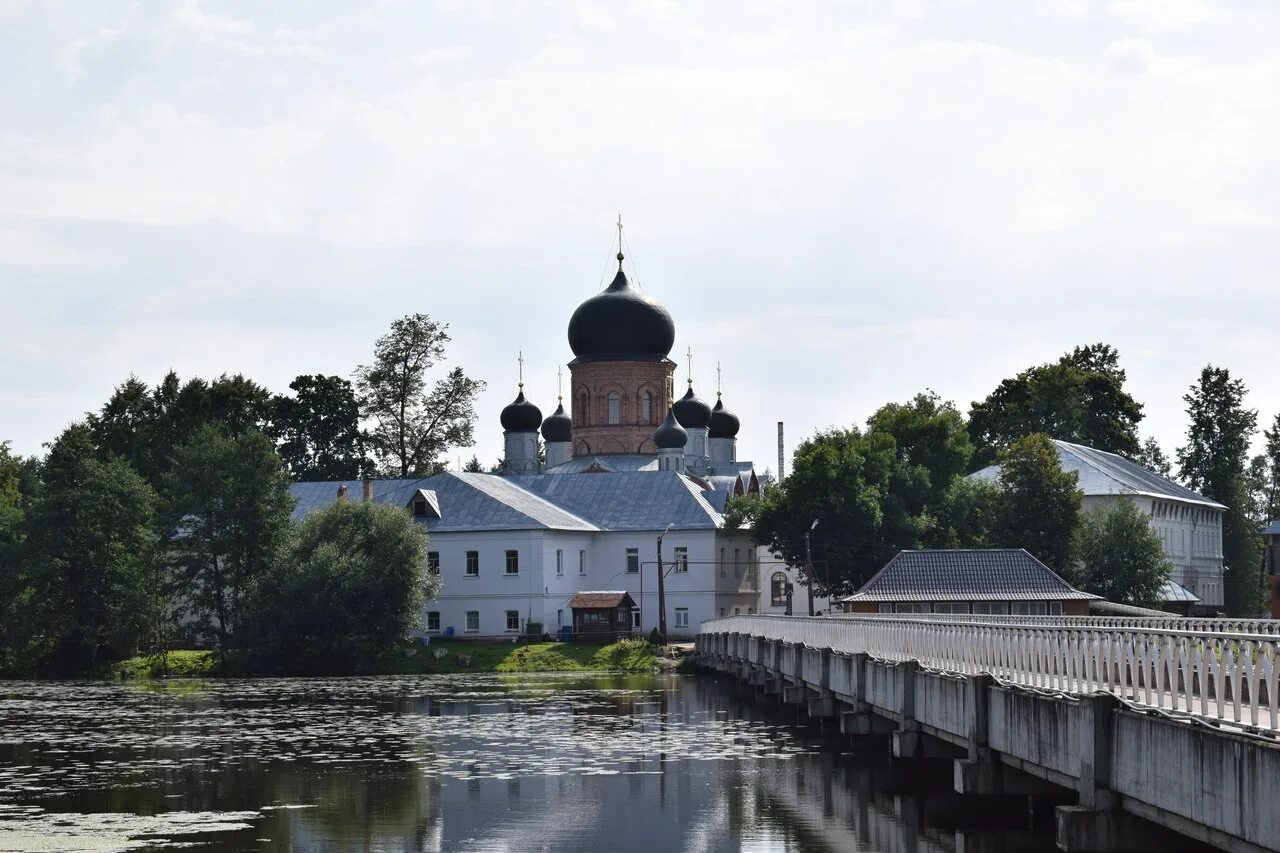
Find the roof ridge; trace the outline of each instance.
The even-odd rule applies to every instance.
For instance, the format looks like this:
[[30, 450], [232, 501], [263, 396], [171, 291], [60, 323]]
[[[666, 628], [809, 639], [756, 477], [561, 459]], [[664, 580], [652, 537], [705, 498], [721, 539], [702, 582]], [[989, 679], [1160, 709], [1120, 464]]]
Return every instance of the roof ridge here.
[[492, 493], [471, 480], [470, 478], [485, 478], [479, 481], [487, 484], [502, 483], [501, 487], [515, 489], [525, 496], [598, 532], [604, 529], [592, 522], [500, 475], [474, 472], [442, 472], [455, 478], [470, 488], [494, 500], [498, 501], [512, 511], [545, 528], [551, 529], [552, 525], [530, 515], [522, 509], [512, 505], [501, 497]]

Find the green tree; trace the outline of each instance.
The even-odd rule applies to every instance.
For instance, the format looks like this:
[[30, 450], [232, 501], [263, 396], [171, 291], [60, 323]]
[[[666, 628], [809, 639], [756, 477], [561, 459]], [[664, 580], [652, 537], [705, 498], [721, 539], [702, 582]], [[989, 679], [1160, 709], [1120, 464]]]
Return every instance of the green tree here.
[[1133, 458], [1139, 453], [1137, 426], [1143, 417], [1142, 406], [1124, 390], [1125, 371], [1119, 367], [1119, 353], [1109, 345], [1099, 343], [1076, 348], [1053, 363], [1034, 366], [1001, 383], [985, 400], [973, 404], [970, 413], [969, 428], [979, 464], [988, 464], [1017, 439], [1033, 433], [1043, 433], [1055, 438], [1082, 444]]
[[1258, 520], [1261, 525], [1280, 519], [1280, 413], [1274, 419], [1270, 428], [1263, 431], [1264, 441], [1264, 452], [1255, 458], [1257, 470], [1257, 495], [1256, 499]]
[[240, 643], [238, 633], [244, 625], [249, 590], [272, 567], [287, 539], [294, 500], [289, 492], [289, 480], [269, 438], [255, 429], [231, 436], [218, 424], [205, 424], [185, 443], [176, 448], [174, 465], [166, 480], [165, 526], [169, 555], [183, 605], [202, 630], [215, 632], [223, 658]]
[[22, 474], [22, 460], [11, 454], [8, 442], [0, 441], [0, 673], [12, 671], [14, 651], [18, 641], [19, 611], [18, 599], [22, 589], [19, 573], [21, 551], [25, 538], [25, 512], [21, 490]]
[[1162, 591], [1172, 572], [1172, 565], [1164, 553], [1162, 543], [1135, 502], [1125, 496], [1110, 506], [1098, 506], [1085, 515], [1077, 532], [1076, 550], [1079, 561], [1072, 578], [1078, 588], [1115, 602], [1149, 607], [1158, 605], [1162, 599]]
[[366, 456], [364, 435], [359, 426], [359, 409], [351, 382], [337, 376], [300, 375], [289, 384], [294, 396], [281, 395], [274, 397], [269, 435], [277, 441], [278, 450], [285, 467], [295, 480], [343, 480], [356, 479], [372, 473], [372, 466]]
[[469, 473], [485, 473], [485, 469], [478, 457], [478, 455], [474, 455], [465, 464], [462, 471]]
[[1133, 462], [1146, 469], [1163, 477], [1171, 479], [1173, 473], [1172, 464], [1156, 440], [1149, 436], [1143, 442], [1137, 454], [1132, 458]]
[[257, 652], [270, 668], [297, 671], [347, 671], [388, 651], [421, 625], [423, 600], [439, 594], [440, 575], [424, 572], [427, 531], [401, 508], [387, 504], [337, 502], [308, 516], [298, 528], [285, 558], [259, 582], [256, 597]]
[[97, 459], [88, 427], [74, 424], [55, 441], [42, 468], [42, 485], [30, 510], [24, 583], [29, 587], [26, 656], [31, 666], [67, 675], [95, 670], [102, 659], [132, 655], [147, 628], [152, 594], [156, 497], [149, 485], [121, 458]]
[[1262, 588], [1260, 571], [1261, 541], [1251, 509], [1247, 469], [1249, 444], [1256, 429], [1257, 412], [1244, 406], [1246, 391], [1243, 381], [1232, 378], [1228, 370], [1209, 365], [1202, 370], [1199, 380], [1184, 397], [1190, 421], [1186, 445], [1177, 450], [1180, 475], [1188, 487], [1226, 506], [1223, 521], [1223, 552], [1226, 575], [1224, 585], [1224, 606], [1229, 615], [1254, 616], [1262, 609]]
[[1077, 486], [1077, 473], [1063, 470], [1054, 443], [1044, 434], [1033, 434], [1016, 440], [1001, 454], [999, 481], [1001, 492], [995, 513], [992, 543], [996, 547], [1025, 549], [1059, 574], [1070, 577], [1073, 562], [1075, 533], [1081, 512], [1082, 494]]
[[947, 548], [992, 548], [992, 540], [1001, 501], [1001, 492], [998, 486], [985, 480], [960, 477], [955, 479], [935, 508], [937, 533], [930, 547]]
[[484, 382], [467, 377], [459, 366], [448, 371], [431, 386], [427, 376], [444, 357], [446, 344], [450, 341], [446, 324], [439, 324], [422, 314], [413, 314], [395, 321], [387, 334], [376, 340], [373, 364], [357, 367], [355, 382], [362, 416], [376, 422], [369, 439], [385, 474], [398, 477], [426, 476], [440, 469], [440, 461], [450, 448], [473, 444], [476, 396], [485, 386]]

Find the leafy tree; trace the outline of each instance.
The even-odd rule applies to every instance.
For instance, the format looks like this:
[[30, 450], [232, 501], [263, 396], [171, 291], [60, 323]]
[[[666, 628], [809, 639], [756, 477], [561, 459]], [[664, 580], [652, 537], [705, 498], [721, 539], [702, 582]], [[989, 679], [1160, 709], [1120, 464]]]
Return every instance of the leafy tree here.
[[473, 455], [463, 467], [463, 471], [469, 473], [485, 473], [485, 469], [477, 455]]
[[30, 665], [64, 674], [92, 671], [102, 658], [132, 654], [147, 627], [151, 606], [156, 496], [148, 484], [123, 459], [113, 458], [103, 461], [97, 460], [88, 427], [74, 424], [55, 441], [42, 468], [43, 482], [30, 512], [25, 583], [29, 588], [26, 654]]
[[1151, 437], [1147, 437], [1143, 442], [1137, 454], [1131, 460], [1144, 468], [1165, 478], [1172, 478], [1173, 472], [1171, 462], [1165, 454], [1157, 441]]
[[289, 384], [294, 396], [280, 395], [273, 399], [269, 434], [276, 440], [281, 458], [287, 470], [296, 480], [343, 480], [356, 479], [372, 473], [365, 449], [365, 437], [359, 426], [359, 409], [351, 383], [338, 376], [300, 375]]
[[402, 477], [430, 475], [440, 468], [440, 458], [451, 448], [473, 444], [476, 396], [486, 385], [469, 377], [457, 366], [429, 386], [427, 376], [444, 357], [445, 346], [450, 340], [446, 325], [439, 324], [422, 314], [412, 314], [395, 321], [389, 332], [375, 343], [374, 363], [356, 368], [356, 384], [362, 416], [376, 422], [370, 437], [385, 474]]
[[1263, 431], [1264, 441], [1264, 452], [1255, 457], [1257, 489], [1257, 519], [1260, 524], [1266, 524], [1280, 518], [1280, 413], [1274, 419], [1270, 428]]
[[337, 502], [312, 514], [300, 525], [284, 559], [258, 583], [256, 596], [258, 653], [274, 668], [310, 671], [346, 670], [389, 650], [420, 626], [422, 601], [439, 593], [440, 576], [425, 572], [426, 530], [401, 508], [387, 504]]
[[18, 599], [21, 589], [19, 570], [21, 549], [25, 538], [25, 514], [21, 491], [22, 461], [10, 453], [8, 442], [0, 441], [0, 674], [12, 668], [11, 657], [17, 641], [18, 611]]
[[206, 424], [195, 431], [190, 441], [176, 448], [174, 465], [166, 480], [167, 503], [165, 521], [171, 564], [179, 584], [177, 592], [201, 629], [215, 632], [223, 658], [238, 644], [251, 586], [269, 571], [287, 538], [294, 501], [289, 492], [289, 480], [269, 439], [256, 429], [232, 436], [219, 425]]
[[219, 424], [225, 432], [237, 434], [266, 425], [271, 411], [271, 395], [265, 388], [240, 375], [222, 376], [211, 383], [196, 377], [183, 383], [171, 370], [156, 388], [151, 389], [134, 375], [117, 387], [100, 411], [86, 416], [94, 447], [101, 459], [113, 455], [126, 460], [155, 487], [162, 487], [165, 475], [170, 469], [175, 448], [190, 439], [201, 426], [211, 422]]
[[1001, 492], [997, 485], [984, 480], [960, 477], [955, 479], [935, 508], [937, 533], [929, 547], [950, 548], [992, 548], [992, 539], [1001, 499]]
[[1135, 502], [1126, 497], [1109, 506], [1098, 506], [1085, 515], [1077, 533], [1076, 545], [1079, 562], [1072, 578], [1079, 589], [1102, 596], [1106, 600], [1141, 606], [1154, 606], [1160, 603], [1162, 590], [1172, 571], [1172, 565], [1164, 553], [1162, 543]]
[[1125, 371], [1119, 367], [1119, 353], [1109, 345], [1100, 343], [1076, 348], [1053, 363], [1034, 366], [1001, 383], [984, 401], [974, 403], [970, 412], [969, 431], [977, 451], [977, 463], [987, 464], [1019, 438], [1034, 433], [1044, 433], [1053, 438], [1079, 443], [1132, 458], [1139, 453], [1137, 426], [1143, 417], [1142, 406], [1124, 390]]
[[1044, 434], [1033, 434], [1016, 440], [1000, 457], [999, 483], [1001, 492], [995, 513], [992, 543], [997, 547], [1025, 549], [1059, 574], [1069, 576], [1073, 561], [1074, 539], [1081, 511], [1082, 494], [1077, 487], [1077, 473], [1063, 470], [1054, 443]]
[[1244, 407], [1246, 389], [1242, 380], [1232, 378], [1228, 370], [1209, 365], [1202, 370], [1199, 380], [1184, 397], [1190, 421], [1186, 445], [1177, 450], [1180, 475], [1189, 487], [1227, 506], [1223, 520], [1223, 551], [1226, 574], [1224, 585], [1224, 607], [1231, 616], [1252, 616], [1260, 612], [1262, 604], [1261, 576], [1259, 572], [1261, 541], [1252, 515], [1246, 467], [1250, 441], [1256, 429], [1256, 411]]

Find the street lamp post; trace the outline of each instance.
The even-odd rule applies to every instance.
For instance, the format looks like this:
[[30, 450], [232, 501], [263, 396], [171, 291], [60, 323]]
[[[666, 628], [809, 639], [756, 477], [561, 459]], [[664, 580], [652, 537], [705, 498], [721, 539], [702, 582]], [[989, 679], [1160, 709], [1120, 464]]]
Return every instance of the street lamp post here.
[[657, 538], [657, 558], [659, 613], [659, 631], [665, 643], [667, 631], [666, 620], [664, 570], [662, 554], [662, 547], [664, 538], [673, 525], [669, 524]]
[[811, 555], [811, 550], [810, 533], [818, 526], [819, 521], [815, 519], [808, 531], [805, 532], [806, 565], [808, 594], [808, 616], [814, 616], [813, 566]]

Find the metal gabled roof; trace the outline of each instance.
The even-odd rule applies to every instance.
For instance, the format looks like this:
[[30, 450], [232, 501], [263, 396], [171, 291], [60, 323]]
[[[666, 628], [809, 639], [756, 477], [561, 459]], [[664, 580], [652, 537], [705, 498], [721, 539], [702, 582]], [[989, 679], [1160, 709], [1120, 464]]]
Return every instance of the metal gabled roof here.
[[602, 530], [661, 530], [669, 524], [675, 529], [713, 529], [723, 525], [721, 514], [704, 497], [700, 488], [687, 477], [672, 471], [633, 471], [624, 472], [547, 475], [520, 475], [503, 478], [520, 487], [587, 520]]
[[1094, 600], [1100, 597], [1077, 590], [1024, 549], [937, 549], [899, 552], [855, 594], [842, 600], [850, 602], [1021, 600]]
[[[1160, 498], [1196, 504], [1211, 508], [1225, 510], [1225, 506], [1144, 468], [1119, 455], [1078, 444], [1054, 439], [1062, 470], [1077, 472], [1079, 489], [1087, 496], [1130, 495]], [[982, 469], [971, 476], [992, 482], [998, 481], [1000, 466], [996, 464]]]

